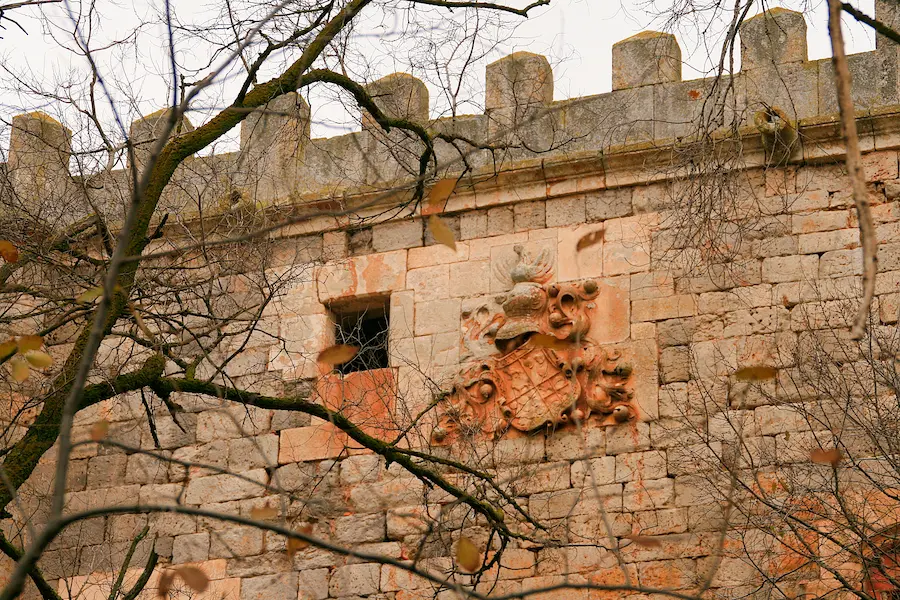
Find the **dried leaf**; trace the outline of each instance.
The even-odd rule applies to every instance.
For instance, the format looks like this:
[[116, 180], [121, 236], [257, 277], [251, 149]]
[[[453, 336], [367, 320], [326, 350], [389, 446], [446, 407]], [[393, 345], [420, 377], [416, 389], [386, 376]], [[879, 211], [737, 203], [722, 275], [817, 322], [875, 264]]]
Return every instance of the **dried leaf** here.
[[166, 598], [170, 592], [175, 576], [175, 571], [164, 571], [159, 579], [157, 590], [159, 597]]
[[18, 261], [19, 257], [18, 249], [14, 246], [12, 242], [5, 240], [0, 240], [0, 256], [8, 263], [14, 263]]
[[777, 375], [777, 371], [774, 367], [762, 366], [755, 366], [751, 367], [745, 367], [740, 369], [735, 372], [736, 379], [740, 381], [758, 381], [774, 379]]
[[649, 547], [661, 547], [662, 544], [660, 540], [654, 537], [638, 535], [627, 535], [623, 538], [631, 540], [634, 543], [640, 546]]
[[600, 229], [586, 234], [580, 238], [576, 244], [576, 252], [580, 252], [585, 249], [600, 243], [604, 240], [605, 234], [605, 229]]
[[811, 461], [818, 464], [829, 464], [836, 467], [840, 463], [843, 458], [841, 451], [837, 448], [829, 449], [824, 449], [818, 448], [811, 451], [810, 456]]
[[24, 336], [20, 336], [17, 341], [17, 347], [19, 352], [24, 353], [39, 350], [43, 344], [43, 338], [36, 335], [28, 335]]
[[340, 365], [350, 361], [357, 353], [359, 348], [354, 346], [338, 344], [327, 348], [319, 353], [317, 361], [332, 365]]
[[471, 540], [466, 537], [461, 537], [457, 543], [456, 556], [456, 562], [461, 568], [469, 572], [474, 572], [478, 570], [481, 565], [481, 554], [476, 545]]
[[53, 363], [53, 360], [52, 356], [42, 351], [29, 351], [23, 355], [27, 361], [33, 368], [42, 369], [50, 367]]
[[279, 513], [278, 509], [267, 502], [264, 506], [252, 508], [250, 514], [251, 519], [258, 520], [264, 520], [276, 518]]
[[431, 215], [428, 220], [428, 227], [435, 241], [456, 251], [455, 235], [445, 222], [436, 215]]
[[[286, 543], [288, 556], [291, 558], [298, 552], [305, 549], [310, 546], [310, 543], [302, 539], [291, 537], [288, 538]], [[310, 523], [300, 527], [297, 531], [302, 534], [307, 535], [311, 535], [313, 527]]]
[[436, 206], [445, 202], [452, 194], [455, 189], [458, 180], [455, 178], [446, 178], [436, 182], [429, 193], [428, 204], [431, 206]]
[[151, 340], [155, 338], [154, 334], [149, 329], [146, 325], [137, 308], [133, 303], [129, 301], [128, 304], [129, 309], [140, 331]]
[[97, 286], [87, 290], [83, 292], [75, 298], [75, 302], [80, 303], [90, 303], [102, 296], [104, 290], [103, 286]]
[[90, 434], [92, 441], [96, 442], [100, 442], [104, 440], [107, 436], [109, 431], [110, 426], [109, 422], [105, 420], [101, 420], [96, 423], [92, 426]]
[[18, 346], [16, 342], [12, 340], [1, 343], [0, 346], [0, 361], [5, 360], [13, 355], [17, 352]]
[[191, 566], [184, 566], [177, 569], [177, 573], [183, 580], [188, 587], [197, 592], [202, 593], [209, 587], [209, 580], [205, 573], [199, 568]]
[[30, 374], [30, 368], [27, 361], [20, 355], [16, 355], [10, 362], [11, 373], [15, 381], [21, 383], [27, 380]]
[[529, 338], [534, 346], [556, 350], [565, 350], [570, 348], [570, 344], [551, 335], [545, 334], [534, 334]]

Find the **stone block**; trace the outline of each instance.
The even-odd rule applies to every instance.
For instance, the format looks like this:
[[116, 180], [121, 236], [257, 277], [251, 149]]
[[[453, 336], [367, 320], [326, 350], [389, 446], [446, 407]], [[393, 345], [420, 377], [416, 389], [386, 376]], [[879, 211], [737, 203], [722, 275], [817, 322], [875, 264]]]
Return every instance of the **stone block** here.
[[603, 455], [605, 451], [605, 432], [603, 428], [583, 427], [574, 431], [556, 432], [546, 439], [546, 454], [548, 459], [552, 461], [561, 460], [573, 460]]
[[649, 321], [654, 321], [693, 316], [697, 313], [697, 300], [695, 295], [676, 295], [667, 297], [632, 301], [632, 322]]
[[210, 539], [209, 552], [210, 558], [222, 558], [243, 557], [257, 555], [263, 552], [264, 532], [260, 528], [230, 524], [228, 526], [209, 533]]
[[357, 595], [366, 595], [378, 593], [379, 589], [381, 570], [380, 565], [366, 563], [340, 567], [334, 570], [329, 585], [329, 592], [332, 597], [339, 597]]
[[853, 275], [861, 275], [863, 270], [862, 249], [832, 251], [824, 253], [820, 258], [819, 265], [819, 276], [824, 278], [829, 277], [843, 277]]
[[807, 61], [806, 23], [802, 13], [779, 8], [774, 8], [746, 20], [740, 25], [741, 71], [760, 67]]
[[[412, 269], [407, 272], [406, 279], [407, 287], [414, 292], [416, 301], [420, 302], [447, 298], [455, 294], [451, 293], [450, 284], [450, 265], [443, 264], [434, 266]], [[458, 263], [464, 265], [469, 263]]]
[[372, 244], [375, 252], [384, 252], [422, 246], [424, 237], [423, 224], [422, 220], [409, 218], [376, 225], [372, 229]]
[[486, 86], [485, 107], [487, 111], [500, 108], [523, 106], [534, 104], [549, 104], [553, 99], [553, 74], [548, 60], [543, 56], [526, 52], [517, 52], [489, 64], [486, 69]]
[[323, 600], [328, 597], [328, 583], [330, 574], [328, 568], [321, 568], [319, 569], [307, 569], [298, 573], [298, 600]]
[[826, 232], [820, 232], [800, 235], [798, 238], [798, 246], [800, 254], [815, 254], [833, 250], [850, 249], [859, 247], [859, 231], [856, 227], [851, 229], [844, 229]]
[[508, 234], [514, 232], [514, 215], [512, 207], [506, 206], [490, 208], [487, 212], [487, 221], [486, 236], [494, 236]]
[[442, 244], [434, 244], [421, 247], [408, 249], [407, 268], [411, 270], [426, 267], [430, 267], [443, 264], [462, 262], [466, 261], [469, 255], [469, 244], [458, 240], [457, 238], [456, 251]]
[[[133, 454], [127, 457], [127, 462], [125, 470], [125, 483], [132, 484], [165, 483], [168, 479], [168, 473], [169, 463], [150, 455], [140, 454]], [[161, 452], [163, 457], [171, 456], [171, 452]]]
[[467, 212], [460, 215], [460, 240], [466, 240], [476, 238], [488, 237], [488, 212], [484, 210], [477, 210], [475, 211]]
[[250, 479], [249, 481], [235, 477], [229, 474], [215, 475], [189, 480], [184, 495], [184, 502], [191, 504], [202, 504], [229, 501], [261, 496], [264, 492], [264, 486], [267, 481], [267, 472], [263, 469], [256, 469], [240, 474]]
[[850, 226], [850, 216], [848, 212], [844, 210], [836, 211], [818, 211], [810, 213], [796, 214], [792, 217], [792, 232], [796, 234], [804, 234], [816, 232], [844, 229]]
[[[194, 444], [198, 418], [196, 414], [178, 413], [176, 418], [166, 415], [161, 415], [153, 417], [160, 448], [165, 449], [173, 449]], [[143, 438], [152, 445], [152, 440], [148, 429]]]
[[451, 297], [469, 297], [483, 295], [489, 293], [492, 276], [489, 260], [472, 260], [463, 262], [454, 263], [449, 266], [449, 291]]
[[345, 259], [350, 256], [349, 245], [349, 234], [345, 231], [328, 231], [323, 233], [323, 256], [324, 260], [329, 261]]
[[649, 449], [650, 443], [650, 428], [647, 423], [635, 421], [607, 428], [606, 433], [607, 443], [606, 450], [608, 455], [615, 455], [623, 453], [640, 451]]
[[614, 44], [612, 48], [612, 82], [613, 90], [617, 90], [669, 82], [681, 81], [681, 50], [674, 35], [652, 31], [644, 31]]
[[94, 457], [88, 460], [87, 483], [87, 488], [107, 488], [121, 485], [125, 483], [127, 456], [123, 454], [113, 454]]
[[652, 479], [664, 479], [667, 475], [667, 462], [665, 452], [657, 450], [620, 454], [615, 457], [615, 483]]
[[[602, 237], [605, 225], [601, 224], [582, 224], [558, 230], [558, 260], [557, 277], [559, 281], [569, 281], [587, 278], [599, 278], [603, 276], [603, 254], [604, 242]], [[593, 236], [587, 239], [597, 239], [595, 243], [579, 248], [579, 243], [588, 236]]]
[[[409, 74], [398, 72], [387, 75], [365, 86], [366, 90], [380, 110], [390, 118], [410, 120], [424, 124], [428, 121], [429, 105], [429, 96], [428, 89], [422, 81]], [[377, 127], [370, 114], [363, 114], [363, 127]]]
[[798, 256], [764, 258], [762, 265], [763, 280], [770, 283], [775, 283], [791, 281], [812, 281], [818, 277], [818, 270], [819, 256], [800, 255]]
[[675, 507], [675, 479], [662, 479], [633, 481], [625, 484], [623, 499], [623, 508], [627, 511], [634, 511], [670, 508]]
[[665, 384], [689, 381], [691, 373], [691, 359], [689, 347], [685, 346], [673, 346], [662, 349], [660, 353], [659, 364], [660, 383]]
[[616, 483], [615, 473], [616, 469], [616, 458], [612, 456], [603, 456], [598, 458], [579, 460], [575, 461], [571, 466], [571, 483], [574, 488], [587, 487], [589, 488], [595, 485], [606, 485]]
[[317, 276], [319, 299], [323, 304], [344, 298], [387, 293], [405, 288], [406, 260], [406, 250], [400, 250], [391, 252], [354, 257], [349, 260], [326, 264], [318, 270]]
[[545, 204], [545, 209], [546, 225], [548, 228], [574, 225], [585, 223], [586, 219], [586, 201], [584, 196], [573, 196], [560, 198], [548, 199]]
[[426, 533], [430, 527], [439, 522], [441, 511], [441, 505], [433, 505], [425, 506], [419, 505], [406, 506], [408, 507], [393, 508], [388, 511], [386, 518], [387, 537], [390, 539], [399, 540], [409, 536]]
[[242, 578], [240, 600], [271, 600], [276, 598], [281, 599], [292, 599], [298, 597], [298, 574], [294, 572], [282, 572], [274, 575], [265, 575]]
[[208, 532], [197, 533], [177, 536], [173, 540], [172, 561], [173, 564], [189, 563], [209, 560], [210, 535]]
[[129, 164], [134, 164], [139, 174], [148, 167], [154, 146], [169, 128], [169, 139], [176, 137], [182, 133], [192, 131], [193, 127], [186, 117], [182, 117], [171, 129], [169, 124], [171, 109], [163, 109], [136, 120], [129, 127], [129, 138], [134, 148], [133, 157], [129, 157]]
[[545, 205], [543, 201], [536, 201], [532, 202], [517, 203], [513, 205], [514, 231], [527, 231], [541, 229], [546, 227]]
[[344, 544], [354, 544], [368, 542], [379, 542], [384, 540], [386, 527], [384, 514], [375, 514], [373, 515], [352, 515], [336, 519], [334, 523], [334, 540]]
[[458, 331], [460, 326], [460, 302], [458, 298], [417, 302], [415, 308], [415, 332], [417, 336], [440, 333]]
[[596, 222], [616, 218], [629, 216], [632, 212], [632, 187], [627, 187], [605, 190], [586, 196], [585, 203], [585, 217], [588, 222]]
[[345, 434], [328, 422], [299, 428], [283, 430], [280, 435], [279, 464], [336, 458], [346, 451], [348, 440]]
[[259, 436], [229, 440], [228, 459], [229, 471], [240, 472], [262, 467], [264, 468], [278, 465], [279, 436], [275, 434], [265, 434]]

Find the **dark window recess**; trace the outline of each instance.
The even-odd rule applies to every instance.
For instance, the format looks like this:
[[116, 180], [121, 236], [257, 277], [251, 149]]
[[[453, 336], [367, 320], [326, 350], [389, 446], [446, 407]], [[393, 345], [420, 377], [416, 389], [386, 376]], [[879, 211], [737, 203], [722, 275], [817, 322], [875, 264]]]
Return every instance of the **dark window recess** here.
[[332, 306], [336, 330], [335, 335], [337, 343], [355, 346], [360, 349], [352, 360], [336, 367], [338, 371], [344, 374], [359, 371], [389, 367], [388, 352], [389, 311], [387, 299], [374, 303], [367, 303], [361, 307], [353, 305], [343, 306]]

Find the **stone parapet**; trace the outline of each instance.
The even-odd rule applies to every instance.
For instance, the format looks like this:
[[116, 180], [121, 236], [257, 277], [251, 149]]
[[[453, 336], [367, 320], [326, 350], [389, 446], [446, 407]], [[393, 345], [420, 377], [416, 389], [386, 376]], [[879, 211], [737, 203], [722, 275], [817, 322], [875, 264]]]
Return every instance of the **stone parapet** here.
[[[831, 118], [837, 109], [830, 59], [807, 60], [804, 15], [776, 8], [748, 19], [740, 29], [742, 69], [717, 84], [713, 78], [681, 81], [681, 51], [673, 35], [647, 31], [613, 45], [612, 92], [592, 96], [554, 101], [553, 71], [546, 57], [519, 51], [486, 66], [484, 114], [429, 119], [429, 93], [423, 82], [408, 74], [393, 73], [366, 86], [385, 115], [418, 123], [432, 132], [460, 135], [477, 146], [493, 144], [502, 148], [494, 152], [465, 145], [463, 159], [458, 148], [440, 139], [434, 145], [441, 176], [457, 174], [464, 168], [494, 170], [500, 160], [504, 169], [530, 159], [553, 160], [640, 144], [659, 146], [694, 133], [699, 122], [714, 122], [720, 108], [723, 121], [752, 126], [754, 115], [770, 107], [778, 108], [790, 122]], [[265, 204], [300, 203], [411, 182], [418, 170], [421, 141], [404, 131], [382, 132], [367, 113], [361, 115], [362, 131], [329, 138], [309, 139], [310, 109], [299, 95], [291, 92], [273, 100], [266, 108], [255, 111], [241, 124], [241, 148], [238, 154], [196, 157], [179, 187], [206, 190], [187, 207], [185, 198], [164, 198], [164, 202], [183, 211], [208, 214], [231, 207], [230, 197], [250, 197]], [[68, 134], [62, 125], [38, 113], [16, 117], [9, 163], [12, 183], [24, 198], [41, 196], [36, 187], [61, 189], [55, 182], [67, 181]], [[879, 43], [877, 50], [849, 56], [855, 105], [863, 113], [876, 114], [900, 102], [898, 56], [895, 47]], [[151, 144], [165, 124], [165, 110], [136, 121], [131, 128], [137, 165], [146, 164]], [[87, 177], [93, 188], [111, 201], [126, 197], [130, 178], [114, 172], [99, 182]], [[876, 15], [890, 20], [895, 12], [891, 5], [878, 1]], [[806, 153], [833, 154], [837, 148], [804, 148], [796, 157], [813, 158]], [[37, 179], [29, 175], [39, 164], [45, 165]], [[192, 128], [186, 119], [175, 132]]]

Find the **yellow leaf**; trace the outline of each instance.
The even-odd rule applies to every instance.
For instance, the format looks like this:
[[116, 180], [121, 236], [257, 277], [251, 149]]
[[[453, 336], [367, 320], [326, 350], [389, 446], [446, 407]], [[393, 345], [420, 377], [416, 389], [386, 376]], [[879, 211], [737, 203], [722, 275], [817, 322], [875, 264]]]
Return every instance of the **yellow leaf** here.
[[428, 227], [435, 241], [456, 251], [456, 246], [454, 233], [452, 231], [441, 218], [436, 215], [431, 215], [428, 220]]
[[742, 381], [759, 381], [773, 379], [777, 376], [777, 369], [766, 366], [754, 366], [752, 367], [744, 367], [735, 372], [736, 379]]
[[481, 565], [481, 554], [476, 545], [471, 540], [466, 537], [461, 537], [457, 543], [456, 556], [456, 562], [461, 568], [469, 572], [474, 572], [478, 570]]
[[640, 546], [649, 547], [660, 547], [663, 545], [659, 539], [653, 537], [640, 535], [627, 535], [623, 538], [631, 540], [634, 543]]
[[109, 422], [105, 420], [101, 420], [96, 423], [92, 426], [90, 434], [92, 441], [97, 442], [103, 441], [107, 437], [109, 430], [110, 426]]
[[50, 367], [53, 363], [53, 358], [45, 352], [41, 351], [29, 351], [23, 355], [29, 364], [34, 368], [41, 369]]
[[452, 194], [457, 184], [457, 178], [446, 178], [436, 182], [429, 193], [428, 205], [436, 206], [445, 202]]
[[818, 464], [829, 464], [836, 467], [840, 463], [843, 458], [842, 454], [839, 449], [834, 448], [826, 450], [824, 449], [818, 448], [811, 451], [810, 456], [811, 461]]
[[317, 361], [332, 365], [341, 365], [351, 360], [357, 353], [360, 348], [353, 346], [340, 344], [329, 347], [319, 353]]
[[605, 232], [602, 228], [600, 230], [589, 233], [581, 237], [576, 244], [576, 252], [580, 252], [587, 248], [602, 242], [604, 238]]
[[1, 344], [0, 345], [0, 361], [5, 360], [15, 354], [18, 348], [17, 342], [10, 340]]
[[554, 336], [546, 334], [534, 334], [529, 338], [534, 346], [556, 350], [563, 350], [568, 349], [571, 345], [565, 341], [559, 339]]
[[[287, 539], [286, 548], [288, 556], [292, 558], [298, 552], [310, 546], [309, 542], [298, 538], [291, 537]], [[306, 524], [298, 529], [297, 531], [305, 535], [311, 535], [312, 531], [312, 524]]]
[[25, 336], [20, 336], [17, 341], [18, 352], [25, 353], [31, 351], [39, 350], [43, 344], [43, 341], [42, 337], [35, 335], [27, 335]]
[[191, 566], [184, 566], [177, 569], [177, 572], [188, 586], [193, 590], [199, 593], [205, 592], [209, 585], [209, 579], [201, 569]]
[[18, 249], [10, 242], [6, 240], [0, 240], [0, 255], [7, 263], [14, 263], [18, 261], [19, 255]]
[[10, 367], [13, 378], [18, 382], [21, 383], [27, 380], [30, 374], [30, 368], [27, 361], [20, 355], [16, 355], [10, 362]]
[[250, 513], [251, 519], [258, 520], [264, 520], [276, 518], [278, 516], [279, 512], [277, 508], [272, 506], [267, 502], [264, 506], [252, 508]]
[[157, 590], [159, 597], [163, 598], [167, 597], [174, 581], [175, 575], [175, 571], [164, 571], [159, 579]]
[[103, 295], [103, 286], [97, 286], [87, 290], [83, 292], [75, 298], [75, 302], [80, 303], [90, 303]]

